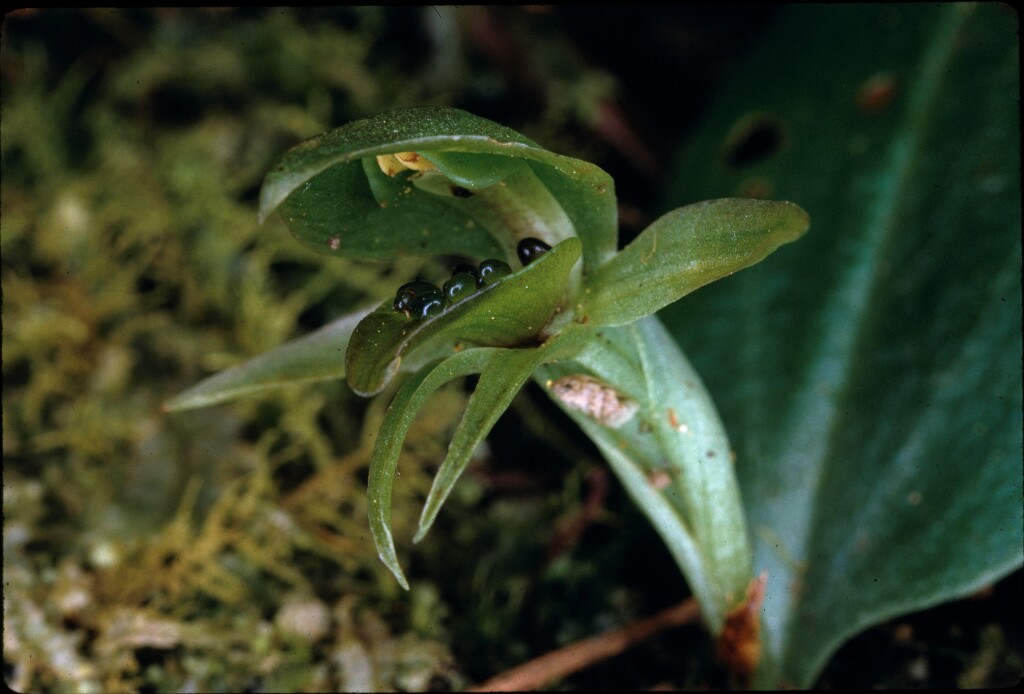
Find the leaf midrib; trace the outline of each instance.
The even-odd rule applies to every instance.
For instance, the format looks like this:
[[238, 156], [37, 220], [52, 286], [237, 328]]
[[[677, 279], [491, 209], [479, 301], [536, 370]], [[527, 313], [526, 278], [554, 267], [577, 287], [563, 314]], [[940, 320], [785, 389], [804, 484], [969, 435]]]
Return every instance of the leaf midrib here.
[[[914, 162], [923, 154], [923, 142], [932, 125], [939, 92], [945, 85], [941, 75], [956, 53], [955, 35], [962, 31], [973, 7], [956, 5], [951, 7], [931, 42], [907, 98], [908, 106], [901, 125], [889, 148], [890, 153], [880, 171], [894, 171], [886, 180], [891, 184], [875, 186], [883, 192], [868, 209], [862, 246], [866, 251], [860, 263], [851, 264], [818, 315], [819, 320], [829, 322], [819, 333], [825, 336], [804, 374], [805, 382], [798, 388], [783, 430], [792, 433], [781, 457], [806, 456], [811, 451], [821, 451], [816, 464], [800, 466], [806, 483], [788, 490], [787, 507], [811, 509], [802, 523], [793, 523], [778, 534], [788, 539], [787, 551], [805, 562], [822, 501], [819, 493], [824, 467], [821, 463], [832, 457], [836, 429], [841, 424], [838, 409], [852, 383], [851, 375], [856, 362], [854, 349], [869, 326], [870, 307], [878, 301], [881, 259], [894, 242], [900, 216], [913, 180]], [[786, 590], [772, 597], [776, 624], [767, 626], [770, 631], [784, 635], [780, 655], [783, 661], [788, 657], [790, 644], [800, 635], [794, 632], [792, 591]], [[801, 674], [813, 673], [840, 640], [831, 639], [817, 649], [817, 658]], [[826, 408], [818, 408], [822, 388], [833, 394]], [[786, 583], [794, 578], [790, 570]], [[766, 610], [766, 622], [772, 619]], [[808, 420], [817, 423], [808, 427]]]

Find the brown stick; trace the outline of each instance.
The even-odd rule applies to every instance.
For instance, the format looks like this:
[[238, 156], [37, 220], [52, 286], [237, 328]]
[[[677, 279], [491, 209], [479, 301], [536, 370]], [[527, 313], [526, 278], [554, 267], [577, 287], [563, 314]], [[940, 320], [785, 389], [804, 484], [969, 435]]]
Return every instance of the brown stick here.
[[524, 691], [537, 690], [548, 684], [620, 653], [663, 630], [688, 624], [699, 617], [699, 607], [693, 598], [689, 598], [680, 604], [616, 630], [583, 640], [554, 651], [500, 674], [481, 684], [471, 687], [467, 691]]

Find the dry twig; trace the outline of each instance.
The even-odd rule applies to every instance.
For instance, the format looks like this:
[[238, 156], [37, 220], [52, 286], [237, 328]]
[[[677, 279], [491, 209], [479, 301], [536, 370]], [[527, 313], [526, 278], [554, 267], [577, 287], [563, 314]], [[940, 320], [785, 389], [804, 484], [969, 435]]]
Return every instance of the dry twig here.
[[615, 656], [642, 641], [666, 629], [691, 623], [699, 617], [699, 607], [693, 598], [689, 598], [680, 604], [616, 630], [583, 640], [544, 655], [498, 675], [483, 683], [469, 689], [469, 691], [522, 691], [537, 690], [551, 682], [565, 677], [605, 659]]

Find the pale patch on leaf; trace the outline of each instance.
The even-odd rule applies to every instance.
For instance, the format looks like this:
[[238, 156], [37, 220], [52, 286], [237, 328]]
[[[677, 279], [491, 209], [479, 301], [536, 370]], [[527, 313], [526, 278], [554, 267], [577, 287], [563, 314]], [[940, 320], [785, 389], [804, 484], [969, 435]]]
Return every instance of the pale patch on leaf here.
[[638, 411], [638, 404], [619, 391], [592, 377], [580, 374], [561, 377], [546, 384], [556, 397], [568, 407], [584, 413], [603, 425], [613, 428], [619, 428], [631, 419]]

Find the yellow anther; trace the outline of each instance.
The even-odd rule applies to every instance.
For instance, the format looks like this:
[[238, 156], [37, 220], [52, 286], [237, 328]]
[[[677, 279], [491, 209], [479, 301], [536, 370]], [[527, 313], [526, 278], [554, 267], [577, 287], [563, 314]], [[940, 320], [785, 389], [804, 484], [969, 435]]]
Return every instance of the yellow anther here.
[[408, 169], [405, 165], [392, 154], [386, 154], [384, 155], [378, 155], [376, 158], [378, 165], [383, 172], [390, 177], [394, 177], [399, 172]]
[[436, 171], [437, 167], [425, 157], [413, 152], [399, 152], [401, 153], [380, 155], [376, 157], [378, 165], [383, 172], [390, 177], [393, 177], [402, 171], [408, 170], [421, 171]]
[[406, 168], [418, 171], [436, 171], [437, 167], [425, 157], [414, 152], [401, 152], [394, 155]]

